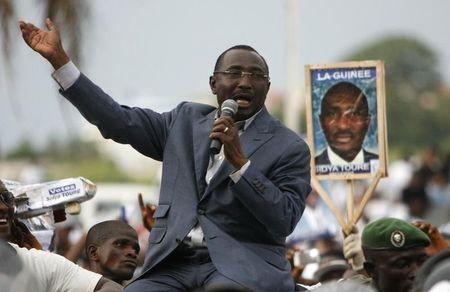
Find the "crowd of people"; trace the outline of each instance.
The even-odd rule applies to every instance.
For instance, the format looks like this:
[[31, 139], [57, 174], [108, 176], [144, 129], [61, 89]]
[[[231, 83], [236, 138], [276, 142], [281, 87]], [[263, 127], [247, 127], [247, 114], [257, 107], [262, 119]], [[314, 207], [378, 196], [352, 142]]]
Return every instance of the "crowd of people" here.
[[[2, 262], [0, 269], [1, 291], [301, 291], [448, 291], [450, 284], [449, 232], [443, 224], [449, 221], [448, 163], [439, 163], [433, 151], [427, 152], [421, 165], [417, 168], [407, 160], [402, 162], [403, 170], [409, 167], [410, 175], [400, 183], [394, 170], [386, 186], [381, 185], [368, 210], [358, 226], [351, 226], [350, 232], [342, 233], [310, 185], [310, 152], [305, 142], [269, 114], [264, 104], [270, 86], [269, 69], [265, 59], [252, 47], [244, 45], [234, 46], [224, 51], [218, 58], [209, 82], [212, 93], [217, 96], [218, 107], [184, 101], [172, 111], [160, 114], [148, 109], [121, 106], [83, 74], [70, 60], [62, 45], [57, 27], [47, 18], [47, 30], [40, 29], [29, 23], [21, 22], [20, 27], [25, 42], [48, 61], [56, 69], [52, 76], [61, 87], [60, 93], [74, 105], [89, 122], [97, 126], [103, 136], [131, 146], [144, 155], [164, 162], [158, 207], [146, 204], [138, 197], [143, 224], [150, 234], [145, 248], [140, 247], [138, 233], [128, 223], [114, 218], [94, 225], [74, 243], [70, 243], [70, 229], [59, 229], [54, 242], [47, 252], [25, 224], [14, 218], [14, 199], [9, 191], [0, 185], [0, 227]], [[224, 114], [223, 101], [233, 99], [238, 107], [233, 116]], [[221, 142], [219, 153], [210, 153], [211, 140]], [[338, 197], [338, 184], [328, 184], [328, 191]], [[387, 204], [385, 215], [379, 204]]]
[[[350, 291], [354, 289], [358, 291], [447, 291], [449, 282], [450, 268], [450, 232], [446, 229], [439, 230], [429, 222], [421, 221], [412, 221], [384, 217], [368, 223], [359, 233], [356, 225], [348, 236], [316, 236], [292, 243], [287, 242], [285, 256], [292, 268], [291, 275], [297, 284], [296, 291], [310, 290], [325, 291]], [[16, 266], [13, 273], [5, 273], [0, 276], [3, 291], [67, 291], [121, 291], [141, 269], [146, 250], [141, 250], [136, 230], [123, 220], [109, 220], [94, 225], [76, 242], [70, 243], [70, 230], [63, 224], [57, 227], [51, 250], [44, 251], [40, 243], [20, 220], [12, 219], [13, 199], [6, 189], [0, 186], [1, 193], [0, 214], [7, 220], [2, 226], [0, 248], [5, 256], [0, 271]], [[144, 204], [141, 196], [138, 196], [142, 219], [141, 225], [151, 232], [154, 222], [153, 216], [157, 207], [150, 204]], [[234, 287], [223, 287], [224, 290], [211, 289], [206, 291], [253, 291]], [[17, 256], [22, 262], [17, 261]]]

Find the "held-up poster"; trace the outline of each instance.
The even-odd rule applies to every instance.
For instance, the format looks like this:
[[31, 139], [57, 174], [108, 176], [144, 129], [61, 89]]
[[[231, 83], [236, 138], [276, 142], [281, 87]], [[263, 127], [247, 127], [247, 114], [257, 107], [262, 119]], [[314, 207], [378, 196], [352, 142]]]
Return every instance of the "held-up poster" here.
[[387, 150], [384, 83], [384, 65], [382, 61], [364, 61], [360, 62], [350, 62], [327, 65], [306, 65], [307, 122], [308, 138], [310, 144], [312, 156], [312, 174], [319, 179], [352, 179], [373, 177], [376, 173], [381, 172], [382, 176], [386, 176], [386, 154]]

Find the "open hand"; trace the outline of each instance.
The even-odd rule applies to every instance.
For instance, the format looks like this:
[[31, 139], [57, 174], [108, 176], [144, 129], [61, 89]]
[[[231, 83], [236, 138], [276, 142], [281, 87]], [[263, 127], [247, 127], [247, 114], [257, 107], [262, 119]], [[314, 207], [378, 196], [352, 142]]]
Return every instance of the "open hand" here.
[[431, 256], [438, 253], [443, 250], [449, 247], [445, 240], [445, 239], [435, 226], [428, 222], [422, 221], [416, 221], [412, 223], [414, 225], [425, 233], [427, 234], [431, 241], [431, 245], [428, 247], [426, 249], [427, 254]]
[[57, 28], [51, 20], [48, 17], [45, 22], [48, 29], [48, 32], [38, 28], [31, 23], [27, 23], [23, 21], [19, 21], [19, 26], [22, 33], [22, 37], [29, 47], [40, 54], [50, 62], [56, 70], [68, 62], [70, 61], [62, 46], [59, 32]]

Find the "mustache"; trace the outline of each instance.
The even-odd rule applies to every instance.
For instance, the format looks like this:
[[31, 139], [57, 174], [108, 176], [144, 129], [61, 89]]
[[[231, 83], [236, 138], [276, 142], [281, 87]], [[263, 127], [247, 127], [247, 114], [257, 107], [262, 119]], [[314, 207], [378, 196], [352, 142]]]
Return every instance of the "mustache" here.
[[245, 90], [243, 91], [235, 92], [232, 96], [231, 98], [235, 100], [239, 97], [241, 97], [245, 99], [250, 100], [253, 98], [253, 95], [251, 91], [245, 91]]
[[334, 133], [331, 134], [331, 137], [334, 139], [338, 138], [340, 136], [349, 136], [352, 140], [355, 136], [353, 132], [346, 130], [343, 131], [338, 131]]

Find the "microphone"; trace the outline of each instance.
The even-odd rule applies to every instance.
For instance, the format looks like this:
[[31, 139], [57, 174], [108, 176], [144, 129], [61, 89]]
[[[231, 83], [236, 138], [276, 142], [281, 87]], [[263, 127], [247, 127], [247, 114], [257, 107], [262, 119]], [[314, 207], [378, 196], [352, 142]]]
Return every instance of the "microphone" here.
[[[224, 117], [227, 116], [232, 117], [237, 113], [238, 109], [238, 103], [232, 99], [227, 99], [222, 103], [221, 108], [221, 112], [220, 117]], [[210, 148], [210, 153], [215, 155], [219, 153], [221, 149], [222, 145], [222, 142], [218, 139], [214, 139], [211, 141]]]

